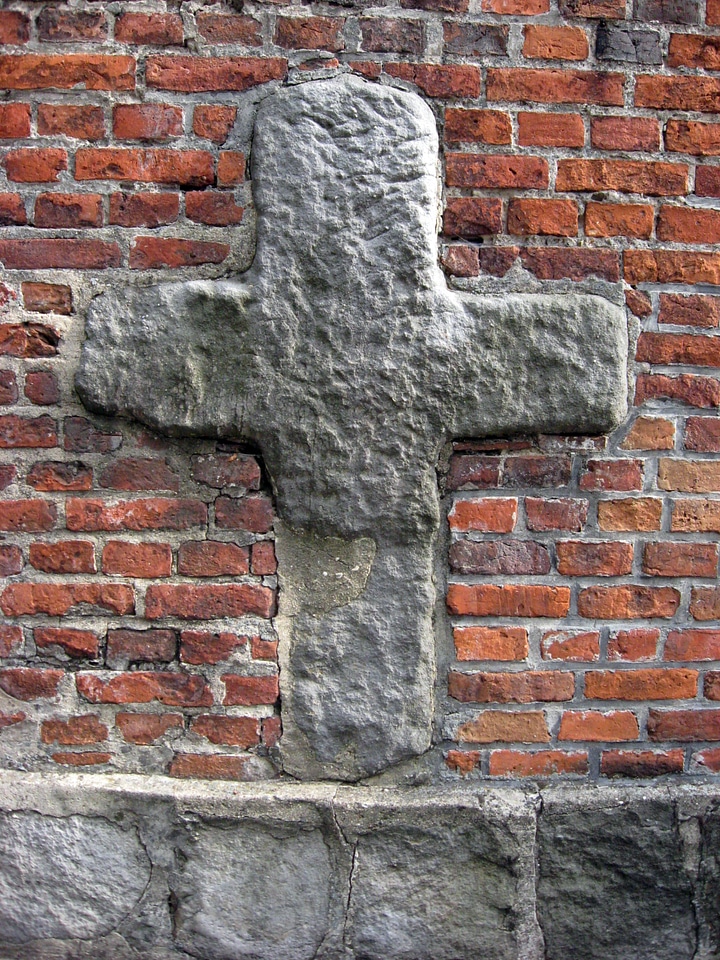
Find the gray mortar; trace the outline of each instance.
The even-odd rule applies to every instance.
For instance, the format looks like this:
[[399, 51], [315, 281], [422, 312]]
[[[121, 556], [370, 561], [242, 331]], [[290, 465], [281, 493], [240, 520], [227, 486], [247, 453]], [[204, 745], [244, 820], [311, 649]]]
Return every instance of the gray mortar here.
[[299, 960], [624, 960], [711, 960], [719, 955], [720, 876], [717, 851], [720, 796], [716, 785], [653, 784], [491, 789], [456, 785], [443, 790], [395, 790], [312, 784], [254, 784], [179, 782], [165, 777], [5, 773], [0, 788], [0, 818], [3, 824], [0, 911], [0, 960]]
[[600, 297], [575, 294], [486, 296], [449, 291], [437, 264], [437, 138], [433, 114], [417, 95], [348, 76], [284, 87], [260, 103], [255, 124], [251, 162], [257, 222], [257, 252], [252, 268], [236, 280], [187, 282], [126, 290], [97, 298], [89, 312], [77, 388], [89, 410], [135, 418], [167, 434], [255, 440], [262, 451], [282, 521], [309, 551], [316, 542], [321, 554], [307, 565], [319, 568], [326, 559], [325, 540], [370, 541], [376, 550], [363, 591], [347, 601], [343, 577], [336, 597], [311, 585], [309, 598], [301, 599], [308, 578], [284, 586], [292, 603], [283, 603], [279, 620], [284, 768], [294, 776], [356, 780], [426, 751], [430, 745], [434, 667], [432, 568], [439, 513], [435, 465], [444, 442], [453, 437], [534, 433], [605, 433], [618, 425], [627, 410], [627, 329], [623, 309]]

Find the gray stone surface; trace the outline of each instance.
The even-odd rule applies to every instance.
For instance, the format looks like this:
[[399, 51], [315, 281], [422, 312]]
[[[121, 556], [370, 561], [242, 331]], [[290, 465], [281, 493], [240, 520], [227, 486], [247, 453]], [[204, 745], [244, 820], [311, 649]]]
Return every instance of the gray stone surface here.
[[608, 788], [595, 791], [563, 790], [545, 797], [538, 832], [538, 915], [545, 937], [547, 960], [672, 960], [692, 960], [697, 944], [693, 878], [688, 867], [674, 802], [659, 790], [644, 792]]
[[[89, 409], [134, 417], [168, 433], [253, 439], [261, 448], [283, 523], [297, 532], [352, 541], [372, 539], [377, 551], [363, 595], [345, 605], [295, 615], [281, 608], [282, 698], [286, 768], [295, 775], [358, 779], [429, 748], [433, 672], [432, 559], [439, 514], [435, 466], [441, 446], [452, 436], [522, 433], [604, 433], [621, 421], [626, 409], [627, 329], [623, 311], [600, 297], [574, 295], [483, 297], [449, 291], [437, 264], [437, 138], [433, 114], [417, 95], [346, 76], [284, 88], [259, 105], [252, 151], [253, 188], [258, 220], [257, 250], [253, 268], [237, 280], [161, 285], [98, 298], [90, 311], [77, 388]], [[343, 686], [357, 665], [356, 690]], [[368, 666], [381, 663], [384, 685]]]
[[663, 59], [660, 33], [651, 30], [633, 29], [623, 25], [619, 26], [606, 23], [599, 23], [596, 38], [596, 54], [599, 59], [645, 64], [661, 64]]
[[53, 817], [22, 811], [0, 814], [0, 943], [22, 943], [43, 938], [68, 939], [89, 939], [103, 936], [116, 928], [126, 916], [136, 909], [150, 878], [150, 863], [136, 833], [96, 817]]

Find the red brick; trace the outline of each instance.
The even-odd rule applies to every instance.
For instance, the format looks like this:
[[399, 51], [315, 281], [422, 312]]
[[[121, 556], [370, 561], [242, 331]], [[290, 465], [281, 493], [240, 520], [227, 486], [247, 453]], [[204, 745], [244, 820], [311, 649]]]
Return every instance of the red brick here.
[[705, 123], [698, 121], [675, 119], [669, 119], [665, 129], [665, 147], [667, 151], [691, 154], [697, 156], [715, 156], [720, 155], [720, 124], [714, 123]]
[[277, 661], [278, 642], [266, 640], [256, 636], [252, 636], [250, 640], [251, 655], [253, 660]]
[[610, 661], [629, 661], [633, 662], [656, 659], [657, 645], [660, 635], [660, 631], [656, 629], [637, 629], [621, 630], [609, 638], [607, 656]]
[[598, 660], [600, 653], [600, 636], [598, 632], [594, 631], [582, 633], [575, 633], [571, 631], [553, 631], [543, 634], [541, 640], [541, 653], [543, 660], [576, 661], [582, 662]]
[[248, 496], [239, 499], [224, 497], [219, 497], [215, 502], [215, 512], [216, 524], [219, 528], [228, 529], [241, 529], [256, 533], [267, 533], [272, 529], [273, 519], [272, 502], [264, 496]]
[[34, 633], [35, 642], [38, 648], [43, 649], [54, 646], [61, 647], [65, 654], [71, 657], [84, 658], [97, 658], [99, 651], [99, 639], [96, 633], [91, 631], [66, 628], [35, 628]]
[[560, 159], [557, 164], [556, 191], [593, 191], [610, 190], [656, 196], [680, 195], [688, 192], [688, 169], [686, 165], [651, 161], [625, 160]]
[[362, 50], [384, 53], [403, 53], [417, 55], [422, 54], [424, 47], [424, 33], [422, 21], [403, 19], [363, 18], [359, 20], [362, 37]]
[[646, 293], [632, 289], [625, 290], [625, 299], [627, 307], [635, 316], [643, 318], [650, 316], [653, 310], [652, 301], [650, 295]]
[[[335, 52], [343, 50], [345, 46], [341, 31], [345, 22], [344, 18], [312, 16], [308, 17], [278, 17], [276, 21], [275, 36], [275, 43], [281, 47], [291, 49], [324, 50]], [[261, 43], [259, 28], [257, 34], [257, 42]], [[258, 22], [257, 28], [261, 27]]]
[[241, 616], [248, 614], [269, 618], [275, 615], [275, 594], [272, 589], [256, 584], [244, 584], [228, 583], [220, 585], [154, 585], [148, 588], [146, 596], [146, 618], [151, 619], [166, 617], [177, 617], [202, 620]]
[[512, 247], [496, 247], [480, 248], [478, 252], [480, 272], [497, 277], [504, 277], [516, 262], [520, 253], [519, 247]]
[[104, 613], [109, 612], [120, 616], [134, 613], [134, 593], [131, 587], [123, 584], [115, 584], [92, 582], [84, 583], [14, 583], [5, 588], [0, 598], [0, 606], [8, 616], [43, 614], [51, 616], [64, 616], [72, 612], [85, 612], [87, 608], [94, 608]]
[[680, 591], [670, 587], [645, 587], [637, 585], [622, 585], [624, 586], [590, 587], [580, 591], [578, 598], [578, 612], [581, 617], [596, 619], [630, 619], [654, 617], [673, 617], [680, 604]]
[[665, 294], [661, 293], [659, 301], [660, 306], [658, 319], [658, 323], [665, 324], [686, 325], [707, 328], [714, 328], [720, 326], [720, 297], [697, 295]]
[[21, 628], [4, 624], [0, 624], [0, 657], [6, 658], [14, 654], [23, 642], [23, 634]]
[[38, 269], [100, 269], [121, 266], [121, 252], [117, 243], [96, 240], [54, 239], [0, 239], [0, 260], [7, 269], [33, 270]]
[[713, 672], [708, 672], [705, 677], [704, 688], [704, 694], [707, 699], [715, 701], [720, 700], [720, 673], [715, 671]]
[[522, 51], [524, 57], [529, 58], [577, 61], [586, 59], [589, 54], [588, 40], [585, 31], [578, 27], [566, 26], [548, 26], [536, 24], [524, 27], [524, 43]]
[[89, 702], [118, 704], [129, 703], [146, 703], [157, 701], [167, 706], [200, 707], [212, 706], [213, 700], [212, 693], [205, 679], [199, 676], [170, 672], [156, 672], [137, 671], [128, 673], [90, 672], [83, 672], [76, 674], [76, 682], [78, 693]]
[[450, 460], [450, 469], [447, 477], [446, 484], [448, 490], [477, 489], [497, 486], [500, 481], [500, 460], [496, 457], [489, 457], [470, 454], [462, 455], [455, 453]]
[[[71, 288], [66, 285], [35, 282], [22, 282], [23, 301], [26, 310], [43, 313], [71, 314], [73, 305]], [[49, 328], [36, 324], [14, 327], [14, 335], [25, 341], [20, 356], [35, 339], [40, 341], [41, 352], [34, 355], [55, 355], [58, 339], [57, 334]]]
[[149, 745], [162, 737], [170, 730], [183, 730], [183, 718], [181, 714], [143, 714], [118, 712], [115, 718], [115, 722], [124, 740], [139, 745]]
[[707, 621], [720, 618], [720, 589], [713, 587], [693, 587], [691, 594], [690, 608], [689, 611], [694, 620]]
[[247, 547], [241, 547], [234, 543], [227, 543], [212, 541], [183, 542], [178, 551], [178, 573], [185, 576], [198, 577], [211, 577], [243, 575], [249, 572], [249, 551]]
[[510, 456], [505, 460], [502, 475], [502, 485], [506, 487], [526, 486], [539, 487], [554, 487], [563, 486], [570, 483], [572, 462], [568, 456], [519, 456]]
[[40, 194], [35, 200], [35, 226], [39, 227], [60, 229], [67, 228], [98, 227], [103, 226], [102, 196], [95, 194], [71, 194], [52, 193]]
[[14, 482], [17, 474], [17, 470], [15, 466], [11, 464], [0, 465], [0, 490], [4, 490]]
[[27, 217], [23, 199], [20, 195], [11, 193], [0, 193], [0, 226], [23, 225], [27, 223]]
[[55, 356], [58, 352], [59, 337], [53, 329], [42, 324], [34, 323], [27, 324], [0, 324], [0, 354], [27, 359], [34, 358]]
[[684, 758], [682, 750], [673, 750], [666, 753], [661, 753], [649, 751], [636, 752], [626, 751], [604, 751], [601, 756], [601, 773], [606, 776], [622, 776], [644, 778], [676, 773], [682, 773]]
[[257, 776], [252, 768], [246, 770], [251, 757], [199, 754], [176, 754], [170, 764], [168, 772], [170, 776], [206, 779], [221, 779], [234, 781], [255, 780]]
[[225, 684], [226, 691], [223, 703], [227, 706], [237, 706], [274, 704], [279, 696], [279, 685], [277, 676], [240, 676], [232, 674], [224, 674], [221, 678]]
[[562, 617], [567, 615], [569, 608], [570, 590], [566, 587], [555, 587], [535, 585], [509, 585], [501, 586], [485, 584], [468, 585], [453, 583], [448, 586], [447, 599], [447, 608], [452, 615], [469, 616], [542, 617]]
[[63, 670], [49, 669], [17, 668], [0, 669], [0, 688], [14, 699], [26, 701], [51, 698], [56, 696], [59, 684], [65, 675]]
[[263, 744], [270, 750], [276, 747], [280, 740], [282, 733], [282, 728], [281, 719], [278, 715], [262, 719], [261, 727], [262, 731], [261, 735]]
[[181, 92], [237, 91], [241, 92], [270, 81], [284, 79], [287, 73], [287, 60], [279, 58], [266, 59], [235, 57], [157, 56], [148, 58], [146, 68], [147, 86]]
[[213, 163], [211, 154], [205, 151], [191, 150], [149, 149], [107, 147], [103, 148], [82, 148], [77, 151], [75, 161], [75, 180], [107, 180], [178, 184], [189, 187], [201, 187], [213, 182]]
[[246, 646], [248, 638], [229, 632], [212, 633], [204, 631], [196, 631], [188, 630], [181, 633], [181, 640], [180, 655], [183, 662], [196, 665], [207, 664], [215, 664], [230, 659], [237, 650]]
[[0, 44], [5, 45], [20, 45], [24, 44], [29, 40], [30, 34], [30, 21], [26, 14], [19, 11], [0, 11]]
[[658, 474], [658, 485], [659, 489], [699, 493], [716, 492], [720, 487], [720, 462], [714, 461], [690, 461], [666, 459], [660, 459]]
[[498, 234], [502, 232], [502, 200], [494, 198], [458, 197], [450, 197], [447, 201], [443, 219], [443, 231], [447, 236], [468, 238], [473, 239], [492, 234]]
[[673, 511], [671, 527], [672, 532], [720, 532], [720, 502], [714, 501], [695, 499], [693, 500], [678, 500], [673, 503]]
[[636, 385], [635, 400], [637, 406], [648, 400], [669, 399], [701, 408], [714, 408], [720, 404], [720, 382], [714, 378], [691, 375], [682, 375], [675, 377], [657, 374], [653, 375], [640, 374], [637, 379]]
[[[699, 766], [702, 770], [706, 770], [713, 773], [720, 771], [720, 749], [706, 749], [700, 752], [693, 754], [692, 761]], [[709, 0], [708, 7], [709, 7], [712, 0]]]
[[34, 464], [27, 474], [27, 483], [37, 490], [46, 492], [59, 491], [77, 491], [90, 490], [92, 486], [92, 469], [79, 462], [58, 462], [42, 461]]
[[442, 258], [442, 267], [449, 275], [461, 277], [474, 277], [479, 275], [479, 263], [478, 250], [474, 247], [458, 244], [447, 246]]
[[261, 476], [260, 469], [256, 458], [250, 455], [238, 453], [220, 454], [192, 457], [192, 475], [194, 480], [215, 488], [232, 487], [241, 487], [254, 490], [259, 488]]
[[185, 530], [195, 526], [204, 526], [207, 521], [207, 506], [198, 500], [166, 499], [140, 499], [110, 503], [102, 500], [70, 498], [66, 505], [67, 528], [71, 530], [97, 530], [114, 531], [133, 530], [137, 531], [163, 529]]
[[127, 227], [147, 227], [152, 228], [172, 223], [177, 220], [179, 213], [179, 196], [175, 193], [136, 193], [132, 194], [117, 192], [110, 195], [110, 210], [109, 223]]
[[277, 572], [277, 562], [275, 554], [275, 546], [273, 541], [261, 541], [252, 545], [251, 552], [251, 570], [254, 575], [261, 576], [272, 575]]
[[578, 114], [542, 113], [518, 112], [518, 144], [525, 146], [571, 147], [583, 147], [585, 139], [585, 130], [582, 116]]
[[109, 453], [114, 451], [122, 445], [122, 436], [118, 434], [105, 433], [97, 429], [86, 419], [82, 417], [68, 417], [64, 424], [65, 429], [64, 450], [74, 452], [90, 452]]
[[192, 721], [191, 732], [206, 739], [215, 744], [237, 746], [247, 749], [260, 743], [260, 723], [256, 718], [248, 717], [231, 717], [205, 714], [199, 716]]
[[175, 633], [171, 630], [152, 629], [146, 630], [120, 629], [110, 629], [107, 636], [107, 660], [115, 666], [126, 665], [130, 663], [157, 662], [168, 662], [174, 660], [176, 655], [177, 642]]
[[253, 17], [245, 15], [229, 15], [199, 12], [196, 17], [199, 34], [211, 43], [226, 43], [241, 44], [245, 46], [258, 46], [262, 44], [261, 23]]
[[489, 773], [494, 776], [531, 777], [546, 777], [558, 774], [586, 774], [588, 770], [588, 757], [586, 753], [567, 753], [560, 751], [523, 752], [507, 750], [495, 750], [489, 756]]
[[369, 61], [350, 61], [350, 66], [353, 71], [369, 79], [374, 80], [379, 79], [382, 71], [382, 65], [378, 63]]
[[446, 156], [446, 181], [448, 186], [453, 187], [488, 189], [545, 189], [548, 185], [548, 165], [546, 160], [538, 157], [451, 153]]
[[30, 125], [31, 113], [29, 104], [15, 103], [0, 104], [0, 139], [18, 139], [30, 136]]
[[636, 107], [643, 107], [679, 111], [720, 112], [720, 79], [700, 76], [675, 76], [641, 75], [636, 78], [634, 103]]
[[654, 576], [677, 577], [716, 577], [718, 562], [718, 549], [716, 544], [690, 543], [661, 543], [647, 543], [644, 548], [643, 565], [643, 573]]
[[683, 243], [717, 243], [720, 239], [720, 211], [708, 210], [690, 207], [663, 205], [659, 213], [657, 228], [657, 236], [659, 240]]
[[446, 108], [445, 113], [445, 141], [450, 142], [476, 142], [495, 145], [510, 144], [512, 139], [512, 129], [509, 114], [493, 110]]
[[87, 90], [101, 90], [126, 91], [135, 89], [135, 58], [128, 56], [109, 56], [65, 53], [61, 55], [25, 54], [0, 56], [0, 74], [3, 78], [3, 86], [8, 89], [72, 89], [82, 86]]
[[66, 43], [79, 42], [101, 42], [107, 38], [107, 24], [104, 12], [83, 12], [49, 8], [45, 7], [40, 13], [37, 21], [38, 37], [41, 41]]
[[585, 676], [585, 697], [591, 699], [643, 701], [648, 700], [668, 700], [694, 698], [697, 694], [698, 682], [698, 674], [695, 670], [662, 668], [664, 669], [636, 669], [620, 671], [588, 671]]
[[67, 169], [68, 163], [66, 150], [57, 148], [23, 148], [6, 153], [3, 163], [6, 169], [8, 180], [19, 182], [49, 182], [58, 180], [61, 172]]
[[706, 23], [709, 25], [716, 25], [720, 24], [720, 3], [716, 0], [707, 0], [706, 9]]
[[137, 458], [127, 458], [114, 461], [105, 468], [100, 476], [99, 483], [101, 487], [131, 491], [156, 490], [164, 490], [177, 491], [179, 487], [178, 477], [168, 465], [165, 460]]
[[189, 220], [216, 226], [224, 226], [237, 224], [242, 221], [244, 208], [236, 203], [232, 194], [212, 191], [188, 192], [185, 197], [186, 207], [186, 214]]
[[195, 107], [193, 118], [193, 131], [196, 136], [211, 140], [215, 143], [221, 144], [226, 141], [235, 122], [237, 111], [237, 107], [218, 105], [199, 105]]
[[510, 201], [508, 212], [508, 233], [516, 235], [545, 235], [570, 237], [578, 234], [578, 213], [577, 206], [573, 201], [557, 199], [542, 199], [518, 198]]
[[446, 764], [450, 770], [463, 776], [472, 773], [480, 764], [481, 755], [479, 751], [469, 751], [449, 750], [445, 758]]
[[550, 247], [544, 248], [534, 247], [524, 249], [521, 253], [523, 265], [540, 279], [549, 280], [568, 278], [575, 281], [579, 281], [594, 276], [616, 283], [619, 278], [619, 263], [617, 254], [613, 251], [602, 249]]
[[384, 70], [386, 74], [417, 86], [429, 97], [448, 98], [469, 98], [474, 99], [480, 97], [481, 75], [478, 67], [467, 65], [445, 65], [394, 63], [384, 63]]
[[500, 533], [513, 531], [517, 518], [517, 499], [485, 499], [457, 500], [453, 505], [448, 518], [451, 529], [459, 531], [475, 531]]
[[560, 69], [500, 69], [490, 68], [487, 75], [487, 98], [488, 102], [499, 101], [594, 104], [610, 106], [623, 106], [624, 74]]
[[486, 710], [475, 719], [460, 725], [456, 738], [460, 743], [490, 743], [495, 742], [516, 743], [537, 743], [548, 742], [550, 738], [545, 717], [542, 711], [511, 712], [492, 710]]
[[720, 197], [720, 168], [713, 166], [696, 166], [695, 189], [695, 194], [699, 196]]
[[42, 136], [56, 136], [60, 135], [81, 140], [93, 140], [102, 139], [105, 135], [105, 123], [103, 109], [98, 106], [59, 104], [42, 103], [38, 105], [38, 134]]
[[660, 150], [660, 128], [657, 120], [650, 118], [631, 118], [619, 116], [593, 117], [591, 121], [591, 143], [596, 149], [618, 151], [634, 151], [655, 152]]
[[668, 633], [663, 659], [670, 661], [687, 661], [720, 660], [720, 630], [685, 629]]
[[57, 510], [55, 504], [42, 500], [0, 501], [0, 530], [14, 532], [34, 532], [50, 530], [54, 527], [57, 517]]
[[584, 541], [562, 541], [557, 543], [558, 572], [566, 576], [620, 576], [632, 573], [633, 549], [632, 543], [616, 542], [606, 542], [596, 543]]
[[[7, 577], [21, 572], [24, 564], [22, 552], [18, 546], [10, 544], [2, 544], [0, 547], [0, 577]], [[1, 630], [0, 632], [0, 657], [7, 655], [2, 653], [3, 644]]]
[[671, 34], [668, 52], [668, 65], [672, 67], [692, 67], [715, 71], [720, 69], [720, 37], [686, 35], [688, 34]]
[[588, 503], [584, 500], [560, 499], [552, 499], [548, 500], [537, 498], [525, 497], [525, 507], [528, 529], [534, 531], [562, 530], [581, 531], [587, 519], [588, 509]]
[[661, 710], [650, 710], [648, 720], [648, 735], [650, 740], [659, 741], [667, 741], [671, 740], [687, 742], [700, 741], [715, 741], [720, 740], [720, 710], [683, 710], [679, 711]]
[[113, 107], [113, 133], [116, 138], [127, 140], [160, 141], [182, 136], [183, 132], [183, 113], [180, 108], [168, 104], [153, 103], [149, 104], [118, 104]]
[[513, 575], [546, 574], [550, 572], [551, 563], [547, 547], [532, 541], [513, 539], [503, 541], [499, 540], [477, 542], [463, 539], [454, 542], [449, 549], [449, 562], [451, 570], [463, 574], [486, 575]]
[[35, 371], [27, 374], [24, 389], [25, 396], [33, 403], [37, 405], [54, 405], [60, 401], [60, 391], [55, 375], [49, 371]]
[[0, 405], [7, 405], [14, 404], [18, 398], [18, 392], [16, 378], [13, 371], [3, 370], [0, 373]]
[[52, 754], [51, 758], [54, 762], [65, 765], [74, 766], [94, 766], [109, 763], [112, 757], [111, 753], [101, 752], [89, 752], [59, 752]]
[[181, 16], [173, 14], [152, 13], [148, 14], [136, 13], [122, 13], [117, 19], [115, 25], [115, 39], [120, 42], [134, 44], [165, 46], [172, 45], [183, 45], [183, 26]]
[[0, 731], [5, 728], [23, 722], [28, 716], [22, 711], [17, 712], [12, 714], [0, 712]]
[[172, 565], [172, 552], [169, 544], [145, 543], [140, 544], [121, 541], [109, 541], [104, 547], [102, 557], [102, 572], [106, 574], [140, 578], [157, 578], [170, 576]]
[[641, 239], [649, 239], [652, 235], [654, 220], [654, 210], [650, 205], [638, 204], [616, 204], [604, 202], [600, 203], [590, 201], [586, 204], [585, 215], [585, 235], [593, 237], [600, 237], [623, 236]]
[[236, 151], [222, 151], [219, 155], [217, 165], [217, 176], [216, 178], [218, 186], [232, 186], [240, 184], [244, 181], [246, 161], [244, 153]]
[[636, 740], [639, 736], [639, 725], [636, 715], [629, 711], [614, 711], [605, 713], [596, 711], [565, 711], [562, 716], [557, 740], [564, 741], [583, 741], [590, 742], [594, 741], [617, 742]]
[[588, 460], [580, 479], [580, 489], [585, 490], [613, 490], [624, 491], [641, 490], [643, 483], [643, 466], [641, 461], [633, 460]]
[[720, 419], [708, 417], [688, 417], [685, 426], [684, 446], [686, 450], [702, 452], [720, 452]]
[[92, 573], [96, 571], [95, 563], [94, 546], [91, 542], [70, 540], [53, 543], [47, 543], [37, 542], [30, 545], [29, 560], [33, 567], [44, 572], [60, 574], [67, 573]]
[[167, 267], [175, 268], [200, 265], [206, 263], [221, 263], [229, 254], [230, 248], [229, 244], [184, 239], [147, 237], [143, 236], [136, 238], [130, 252], [130, 266], [134, 269], [163, 269]]
[[482, 11], [508, 16], [533, 16], [543, 14], [548, 12], [550, 8], [549, 0], [483, 0], [482, 5]]

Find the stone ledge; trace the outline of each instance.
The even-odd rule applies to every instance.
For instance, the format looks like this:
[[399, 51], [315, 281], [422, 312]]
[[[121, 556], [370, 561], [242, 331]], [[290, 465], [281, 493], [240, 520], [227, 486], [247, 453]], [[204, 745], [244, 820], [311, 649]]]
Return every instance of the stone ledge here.
[[0, 960], [75, 960], [153, 960], [258, 958], [272, 960], [536, 960], [707, 960], [718, 955], [720, 940], [720, 789], [710, 785], [557, 786], [536, 791], [511, 788], [385, 789], [313, 784], [248, 784], [181, 782], [161, 777], [27, 774], [5, 771], [0, 792]]

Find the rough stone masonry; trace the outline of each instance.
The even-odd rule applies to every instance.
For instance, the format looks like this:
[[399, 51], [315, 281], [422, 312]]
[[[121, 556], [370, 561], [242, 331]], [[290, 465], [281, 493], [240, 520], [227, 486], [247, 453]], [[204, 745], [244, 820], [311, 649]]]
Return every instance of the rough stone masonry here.
[[626, 411], [627, 333], [624, 312], [603, 298], [573, 294], [495, 298], [450, 292], [437, 265], [438, 153], [434, 116], [418, 95], [347, 76], [283, 87], [260, 103], [252, 146], [253, 189], [258, 218], [257, 251], [252, 269], [236, 280], [167, 284], [99, 297], [91, 307], [77, 386], [86, 406], [97, 412], [134, 417], [165, 433], [257, 441], [263, 454], [282, 522], [277, 541], [281, 583], [279, 616], [284, 769], [297, 777], [357, 780], [430, 748], [434, 677], [433, 560], [439, 513], [435, 468], [442, 445], [451, 437], [531, 433], [604, 433], [620, 423]]

